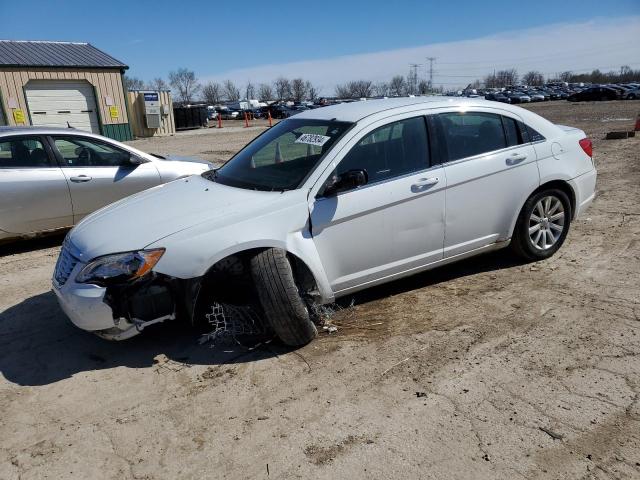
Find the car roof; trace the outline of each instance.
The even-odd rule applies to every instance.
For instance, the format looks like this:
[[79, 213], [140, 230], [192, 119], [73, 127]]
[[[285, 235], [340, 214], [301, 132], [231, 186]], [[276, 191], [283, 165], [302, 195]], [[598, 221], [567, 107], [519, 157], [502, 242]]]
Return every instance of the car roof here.
[[295, 116], [296, 119], [312, 119], [357, 122], [366, 117], [382, 112], [396, 110], [401, 111], [405, 108], [417, 106], [424, 104], [424, 108], [435, 108], [457, 106], [465, 106], [469, 107], [495, 105], [495, 103], [479, 98], [435, 96], [423, 96], [419, 97], [403, 97], [350, 102], [303, 111]]
[[59, 135], [59, 134], [92, 136], [93, 137], [100, 138], [102, 137], [87, 131], [72, 128], [37, 126], [0, 126], [0, 136], [20, 134], [52, 135]]

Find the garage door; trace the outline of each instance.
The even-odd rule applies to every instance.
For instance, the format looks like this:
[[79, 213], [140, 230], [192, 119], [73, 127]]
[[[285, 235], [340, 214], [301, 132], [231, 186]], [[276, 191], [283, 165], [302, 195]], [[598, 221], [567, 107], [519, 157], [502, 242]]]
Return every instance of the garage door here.
[[31, 81], [25, 86], [26, 97], [33, 126], [71, 127], [100, 134], [95, 96], [93, 86], [85, 81]]

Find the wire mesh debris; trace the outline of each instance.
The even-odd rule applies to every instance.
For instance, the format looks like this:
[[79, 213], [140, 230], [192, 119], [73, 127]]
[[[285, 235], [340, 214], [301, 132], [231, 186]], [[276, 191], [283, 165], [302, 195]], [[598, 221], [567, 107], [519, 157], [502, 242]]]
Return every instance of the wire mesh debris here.
[[213, 346], [224, 344], [236, 344], [245, 347], [254, 346], [257, 341], [264, 340], [273, 335], [272, 331], [256, 310], [256, 309], [250, 306], [240, 306], [215, 302], [211, 306], [211, 311], [205, 315], [208, 323], [213, 329], [208, 333], [203, 335], [200, 340], [201, 344], [211, 342]]

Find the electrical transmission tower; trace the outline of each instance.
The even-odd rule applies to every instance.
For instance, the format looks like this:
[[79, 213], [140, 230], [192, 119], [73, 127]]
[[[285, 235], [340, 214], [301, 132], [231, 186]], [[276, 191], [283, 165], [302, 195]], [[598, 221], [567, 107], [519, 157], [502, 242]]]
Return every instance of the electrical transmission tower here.
[[433, 64], [436, 59], [436, 57], [428, 57], [426, 58], [429, 62], [429, 78], [428, 82], [430, 91], [431, 90], [433, 90]]
[[413, 63], [408, 65], [410, 66], [408, 81], [408, 86], [409, 94], [417, 94], [418, 74], [418, 68], [422, 65]]

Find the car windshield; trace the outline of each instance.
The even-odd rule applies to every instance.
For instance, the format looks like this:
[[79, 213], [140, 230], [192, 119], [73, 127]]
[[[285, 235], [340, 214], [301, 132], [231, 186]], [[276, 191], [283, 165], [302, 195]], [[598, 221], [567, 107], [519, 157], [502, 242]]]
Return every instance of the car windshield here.
[[322, 158], [353, 124], [351, 123], [324, 120], [288, 119], [280, 122], [250, 143], [221, 168], [215, 171], [205, 172], [204, 177], [221, 184], [241, 188], [270, 191], [295, 189], [300, 187]]

